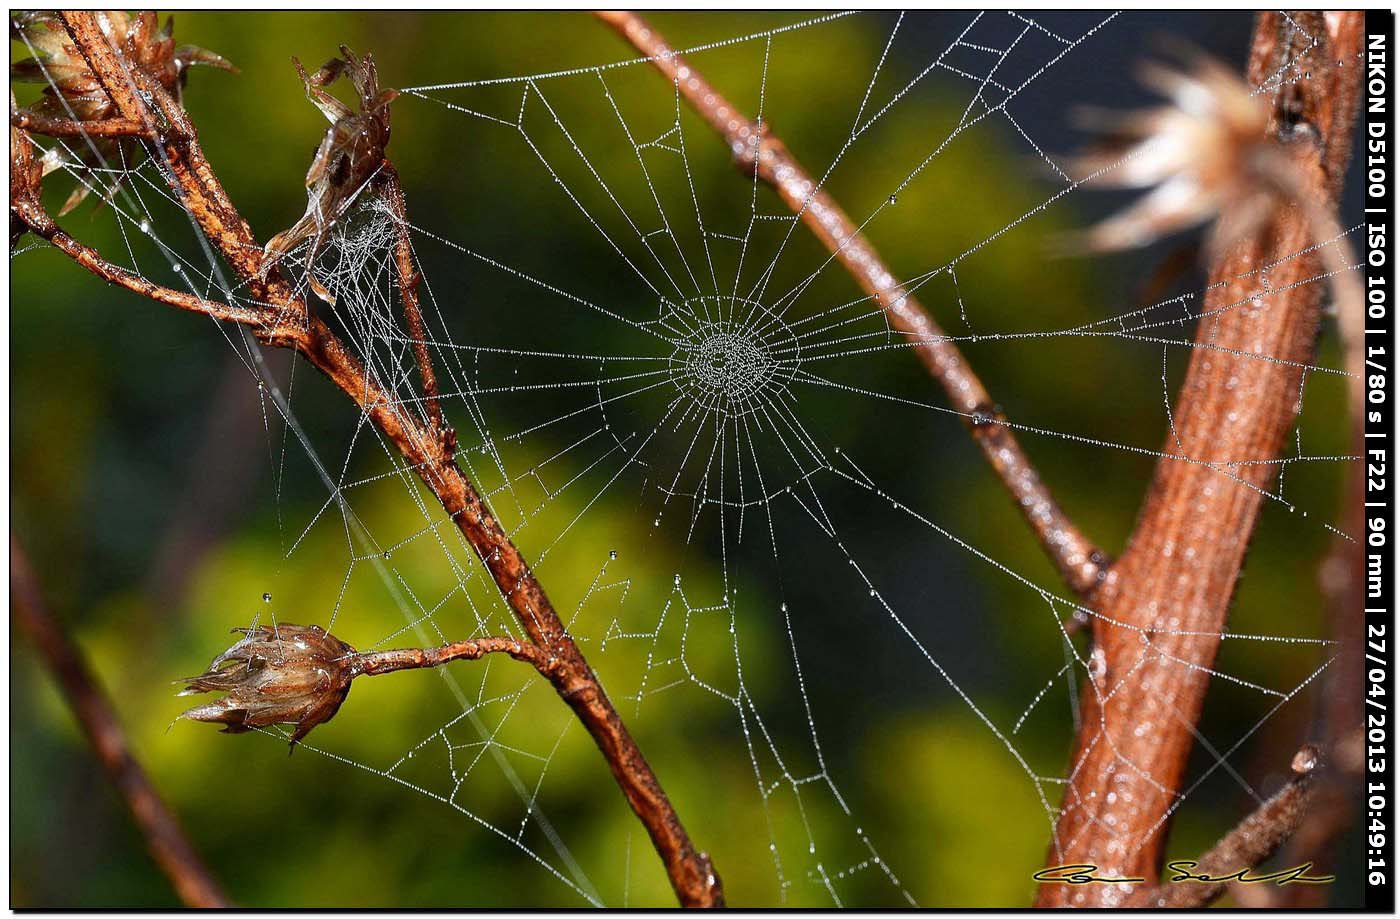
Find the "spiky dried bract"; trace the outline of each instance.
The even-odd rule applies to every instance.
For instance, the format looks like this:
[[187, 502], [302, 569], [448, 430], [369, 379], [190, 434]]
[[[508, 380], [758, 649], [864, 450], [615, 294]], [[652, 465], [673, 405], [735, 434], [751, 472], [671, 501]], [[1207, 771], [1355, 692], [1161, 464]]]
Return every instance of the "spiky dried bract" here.
[[1092, 251], [1112, 251], [1144, 246], [1168, 234], [1217, 219], [1209, 245], [1214, 252], [1254, 230], [1269, 214], [1276, 200], [1271, 183], [1261, 177], [1260, 162], [1279, 155], [1276, 142], [1268, 136], [1268, 109], [1245, 82], [1221, 64], [1198, 53], [1189, 53], [1186, 70], [1149, 62], [1141, 68], [1142, 81], [1169, 101], [1167, 106], [1116, 115], [1097, 113], [1094, 121], [1108, 133], [1099, 150], [1070, 162], [1071, 174], [1113, 187], [1151, 189], [1135, 205], [1088, 230], [1078, 242]]
[[295, 724], [291, 740], [294, 745], [313, 728], [333, 717], [346, 697], [355, 674], [356, 649], [317, 626], [281, 625], [232, 630], [245, 636], [213, 660], [205, 673], [183, 680], [187, 685], [180, 695], [222, 691], [226, 696], [185, 711], [180, 718], [225, 725], [224, 732], [237, 733], [278, 724]]
[[[305, 259], [310, 266], [334, 223], [347, 212], [368, 182], [377, 174], [385, 160], [385, 150], [390, 138], [390, 104], [399, 94], [394, 90], [380, 90], [376, 67], [371, 53], [358, 58], [348, 47], [341, 45], [341, 58], [334, 58], [309, 77], [298, 59], [292, 60], [307, 90], [308, 97], [331, 123], [316, 152], [305, 180], [309, 200], [303, 217], [290, 228], [271, 239], [265, 249], [264, 275], [287, 253], [306, 240], [312, 240]], [[324, 89], [346, 74], [358, 94], [359, 111], [355, 111]], [[330, 297], [312, 277], [313, 285], [324, 299]]]
[[[46, 84], [42, 97], [24, 110], [43, 119], [96, 123], [118, 115], [116, 106], [73, 43], [57, 13], [50, 11], [21, 12], [11, 19], [11, 36], [31, 50], [34, 56], [11, 63], [11, 80]], [[162, 29], [153, 10], [130, 15], [123, 11], [104, 11], [97, 14], [101, 27], [121, 55], [179, 100], [190, 66], [205, 65], [236, 72], [236, 68], [218, 54], [192, 46], [176, 46], [173, 37], [173, 18], [168, 18]], [[134, 166], [138, 146], [129, 139], [89, 137], [85, 143], [72, 144], [73, 151], [87, 167], [95, 166], [104, 160]], [[89, 185], [79, 184], [59, 211], [60, 217], [75, 208], [88, 195]], [[64, 165], [56, 154], [43, 157], [44, 175]], [[117, 187], [114, 182], [106, 193], [110, 195]]]

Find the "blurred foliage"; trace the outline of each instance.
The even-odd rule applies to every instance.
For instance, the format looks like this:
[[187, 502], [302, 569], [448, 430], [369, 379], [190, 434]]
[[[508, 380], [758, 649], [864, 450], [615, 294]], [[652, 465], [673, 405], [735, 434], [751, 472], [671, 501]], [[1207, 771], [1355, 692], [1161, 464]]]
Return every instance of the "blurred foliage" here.
[[[309, 738], [340, 759], [178, 722], [172, 680], [199, 671], [236, 626], [262, 610], [292, 621], [335, 621], [346, 640], [373, 643], [403, 625], [370, 559], [348, 566], [345, 530], [298, 446], [262, 408], [256, 383], [213, 327], [104, 287], [51, 251], [27, 251], [12, 263], [12, 525], [29, 547], [51, 600], [105, 680], [138, 753], [235, 901], [248, 907], [583, 905], [494, 824], [554, 865], [562, 864], [516, 795], [467, 734], [433, 735], [460, 710], [434, 673], [359, 681], [340, 715]], [[811, 705], [828, 772], [882, 860], [921, 905], [1026, 905], [1050, 829], [1034, 783], [878, 609], [834, 567], [814, 578], [783, 565], [736, 564], [737, 637], [711, 614], [685, 624], [687, 667], [733, 693], [732, 646], [740, 641], [744, 682], [785, 750], [811, 746], [803, 705]], [[641, 682], [678, 679], [678, 666], [650, 671], [645, 641], [619, 639], [610, 622], [673, 642], [683, 626], [670, 575], [684, 567], [686, 597], [719, 597], [719, 557], [686, 541], [685, 526], [656, 528], [634, 494], [609, 492], [556, 544], [593, 491], [566, 491], [539, 516], [512, 520], [560, 609], [580, 611], [585, 645], [696, 840], [713, 854], [734, 905], [822, 906], [831, 902], [804, 846], [808, 830], [848, 904], [903, 904], [831, 795], [811, 786], [763, 800], [747, 751], [777, 774], [752, 723], [692, 684], [632, 700]], [[208, 157], [261, 240], [293, 223], [305, 206], [302, 179], [325, 121], [305, 99], [288, 57], [316, 66], [342, 44], [374, 54], [387, 87], [569, 69], [632, 56], [616, 37], [583, 14], [205, 13], [180, 13], [176, 39], [219, 51], [243, 73], [194, 72], [186, 96]], [[613, 255], [513, 135], [414, 96], [395, 103], [391, 149], [417, 225], [597, 300], [623, 301]], [[172, 906], [174, 901], [26, 646], [11, 653], [11, 882], [14, 907]], [[886, 597], [995, 722], [1007, 730], [1059, 664], [1055, 609], [986, 563], [861, 495], [832, 493], [828, 507]], [[545, 770], [539, 805], [606, 903], [667, 904], [665, 877], [592, 746], [546, 687], [505, 661], [454, 675], [463, 688], [523, 694], [479, 711], [529, 790]], [[1101, 336], [968, 341], [964, 351], [1013, 419], [1038, 428], [1155, 449], [1167, 432], [1161, 398], [1179, 381], [1188, 353]], [[1048, 258], [1045, 238], [1097, 215], [1083, 195], [1016, 228], [918, 291], [953, 334], [1066, 329], [1140, 306], [1144, 278], [1172, 247], [1091, 263]], [[851, 445], [874, 480], [898, 482], [901, 499], [1037, 585], [1056, 578], [955, 418], [816, 393], [803, 411]], [[1009, 122], [996, 119], [951, 143], [868, 231], [898, 275], [927, 271], [1023, 217], [1054, 191], [1053, 177]], [[810, 167], [835, 158], [893, 19], [846, 18], [774, 41], [762, 104], [773, 128]], [[1326, 629], [1315, 574], [1328, 533], [1267, 502], [1231, 620], [1237, 632], [1316, 636]], [[923, 79], [832, 176], [831, 189], [853, 215], [869, 214], [960, 120], [972, 86], [949, 71]], [[1074, 518], [1106, 548], [1122, 547], [1151, 473], [1151, 456], [1027, 433], [1026, 446]], [[1073, 146], [1064, 100], [1133, 101], [1126, 68], [1161, 21], [1129, 16], [1038, 84], [1016, 116], [1056, 154]], [[448, 249], [420, 246], [425, 270], [456, 342], [505, 342], [534, 294]], [[1304, 692], [1243, 748], [1234, 765], [1265, 793], [1279, 782], [1317, 699]], [[324, 458], [338, 464], [349, 451], [356, 418], [342, 399], [301, 367], [293, 382], [296, 413]], [[703, 127], [687, 113], [681, 123], [697, 184], [719, 223], [747, 212], [744, 182]], [[1172, 852], [1197, 853], [1251, 805], [1220, 769], [1177, 815]], [[1063, 679], [1016, 735], [1017, 749], [1046, 777], [1061, 773], [1071, 730]], [[1220, 666], [1240, 678], [1291, 688], [1317, 667], [1316, 649], [1231, 643]], [[386, 547], [423, 531], [423, 514], [393, 480], [354, 491], [354, 510]], [[421, 604], [450, 594], [457, 580], [433, 539], [397, 545], [385, 565]], [[666, 128], [673, 100], [654, 74], [642, 67], [608, 71], [608, 85], [638, 127]], [[1312, 378], [1301, 433], [1308, 454], [1344, 453], [1342, 386]], [[657, 15], [678, 48], [795, 20], [791, 14]], [[696, 62], [739, 104], [755, 110], [764, 57], [750, 44], [708, 52]], [[1207, 737], [1240, 738], [1266, 710], [1265, 701], [1216, 682], [1201, 729]], [[861, 387], [943, 403], [915, 361], [894, 353], [857, 367]], [[1289, 467], [1285, 492], [1326, 520], [1337, 503], [1340, 469], [1329, 463]], [[1164, 23], [1239, 61], [1248, 38], [1248, 17], [1198, 15]], [[123, 246], [109, 213], [89, 205], [66, 220], [76, 235], [108, 252]], [[948, 44], [962, 18], [914, 15], [902, 33], [924, 50]], [[569, 123], [585, 150], [621, 149], [605, 111]], [[543, 84], [559, 112], [599, 104], [597, 84], [563, 80]], [[511, 447], [510, 468], [527, 469], [568, 444], [549, 435]], [[575, 347], [623, 347], [561, 313], [550, 321]], [[858, 296], [847, 278], [826, 271], [807, 300], [832, 305]], [[883, 98], [927, 64], [906, 47], [889, 60]], [[800, 228], [787, 261], [806, 272], [824, 256]], [[357, 449], [347, 482], [386, 472], [383, 455]], [[601, 166], [634, 196], [647, 190], [621, 156]], [[820, 536], [784, 542], [784, 560], [830, 551]], [[451, 769], [471, 772], [466, 791], [434, 801]], [[491, 609], [479, 577], [451, 602]], [[500, 484], [479, 456], [466, 454], [486, 489]], [[796, 642], [807, 694], [798, 697], [789, 642]], [[1190, 271], [1155, 300], [1199, 287]], [[510, 106], [519, 85], [484, 102]], [[566, 457], [556, 477], [587, 473]], [[759, 212], [782, 210], [765, 190]]]

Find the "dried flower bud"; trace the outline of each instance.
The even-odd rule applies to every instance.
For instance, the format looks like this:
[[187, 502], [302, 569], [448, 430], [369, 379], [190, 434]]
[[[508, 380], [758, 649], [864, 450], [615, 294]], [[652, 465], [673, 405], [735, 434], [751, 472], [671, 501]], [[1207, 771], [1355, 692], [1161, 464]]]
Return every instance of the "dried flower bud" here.
[[[390, 135], [390, 104], [399, 94], [393, 90], [380, 91], [376, 67], [370, 53], [360, 58], [344, 45], [340, 46], [341, 57], [329, 61], [309, 77], [298, 59], [292, 60], [307, 90], [308, 97], [331, 123], [316, 152], [306, 178], [308, 204], [305, 213], [295, 225], [271, 239], [265, 249], [264, 274], [301, 242], [311, 240], [305, 263], [311, 265], [332, 225], [348, 211], [364, 187], [381, 168]], [[358, 113], [323, 89], [347, 73], [360, 100]], [[323, 299], [334, 301], [312, 276], [312, 286]]]
[[318, 626], [281, 625], [232, 630], [245, 636], [223, 653], [213, 659], [206, 673], [183, 680], [187, 685], [179, 695], [224, 691], [226, 696], [185, 711], [178, 717], [226, 725], [223, 732], [236, 733], [277, 724], [295, 724], [291, 740], [293, 746], [313, 728], [333, 717], [348, 694], [352, 680], [357, 675], [355, 649]]
[[1222, 64], [1199, 53], [1188, 53], [1190, 70], [1178, 70], [1157, 64], [1143, 65], [1141, 80], [1171, 102], [1165, 107], [1117, 115], [1096, 113], [1094, 120], [1109, 133], [1100, 150], [1071, 162], [1071, 173], [1083, 178], [1104, 171], [1095, 181], [1112, 187], [1152, 189], [1133, 206], [1090, 229], [1080, 241], [1088, 250], [1111, 251], [1144, 246], [1168, 234], [1219, 218], [1209, 246], [1216, 251], [1254, 230], [1269, 215], [1276, 200], [1267, 169], [1277, 168], [1278, 146], [1268, 135], [1268, 108], [1252, 94], [1248, 85]]
[[[89, 122], [117, 116], [117, 108], [73, 42], [57, 13], [50, 11], [23, 12], [11, 19], [11, 36], [33, 50], [34, 56], [11, 64], [11, 80], [47, 84], [40, 99], [26, 110], [43, 118]], [[124, 58], [179, 100], [189, 66], [205, 65], [236, 72], [236, 68], [217, 54], [191, 46], [174, 46], [172, 18], [160, 29], [155, 11], [144, 11], [132, 16], [123, 11], [100, 11], [97, 21]], [[74, 145], [75, 151], [89, 167], [99, 165], [103, 159], [134, 165], [138, 147], [129, 140], [89, 137], [89, 144]], [[60, 216], [74, 209], [87, 195], [87, 185], [79, 185], [64, 204]], [[61, 166], [59, 158], [43, 158], [45, 175]], [[114, 182], [108, 194], [117, 190]]]

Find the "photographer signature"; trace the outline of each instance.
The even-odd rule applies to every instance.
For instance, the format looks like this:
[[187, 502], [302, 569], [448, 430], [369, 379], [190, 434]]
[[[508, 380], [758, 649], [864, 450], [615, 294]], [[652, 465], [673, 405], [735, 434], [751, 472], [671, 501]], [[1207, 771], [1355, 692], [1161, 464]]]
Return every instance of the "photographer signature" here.
[[[1162, 879], [1164, 883], [1196, 882], [1201, 883], [1225, 883], [1235, 881], [1242, 883], [1273, 883], [1282, 886], [1293, 883], [1322, 884], [1335, 882], [1335, 875], [1315, 876], [1307, 874], [1313, 867], [1312, 861], [1265, 874], [1250, 874], [1253, 869], [1245, 868], [1229, 874], [1213, 875], [1197, 871], [1199, 864], [1196, 860], [1176, 860], [1166, 864], [1167, 876]], [[1091, 864], [1072, 864], [1043, 869], [1032, 876], [1034, 880], [1045, 883], [1061, 883], [1073, 885], [1096, 883], [1146, 883], [1146, 878], [1101, 876], [1095, 873], [1099, 867]]]

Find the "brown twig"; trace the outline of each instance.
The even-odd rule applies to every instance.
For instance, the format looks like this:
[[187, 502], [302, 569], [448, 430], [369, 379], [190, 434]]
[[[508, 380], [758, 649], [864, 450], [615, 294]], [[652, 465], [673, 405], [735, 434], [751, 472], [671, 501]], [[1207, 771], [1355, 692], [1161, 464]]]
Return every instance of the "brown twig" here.
[[768, 183], [872, 299], [882, 307], [969, 424], [971, 433], [1067, 584], [1082, 597], [1091, 593], [1098, 584], [1108, 559], [1074, 524], [1056, 502], [987, 391], [957, 347], [915, 297], [898, 282], [873, 247], [829, 193], [815, 183], [784, 144], [765, 125], [753, 122], [716, 90], [641, 17], [629, 11], [598, 11], [594, 13], [649, 59], [733, 151], [737, 165]]
[[[1261, 805], [1197, 860], [1172, 862], [1173, 877], [1160, 885], [1137, 889], [1124, 903], [1123, 907], [1184, 908], [1202, 908], [1213, 902], [1227, 890], [1232, 876], [1251, 877], [1251, 883], [1262, 884], [1261, 876], [1248, 871], [1270, 858], [1295, 832], [1309, 812], [1315, 795], [1315, 778], [1320, 756], [1316, 747], [1304, 746], [1295, 756], [1292, 763], [1292, 776], [1285, 786]], [[1302, 886], [1313, 886], [1333, 880], [1305, 872], [1292, 882]], [[1207, 882], [1187, 878], [1191, 876], [1223, 879]]]
[[[1238, 575], [1274, 466], [1262, 462], [1240, 467], [1237, 481], [1220, 477], [1217, 464], [1276, 457], [1294, 420], [1303, 364], [1311, 360], [1321, 313], [1323, 285], [1304, 283], [1316, 274], [1316, 256], [1280, 260], [1313, 246], [1310, 217], [1297, 207], [1280, 208], [1262, 232], [1227, 251], [1213, 267], [1197, 341], [1215, 347], [1194, 349], [1175, 409], [1176, 433], [1169, 437], [1134, 534], [1095, 599], [1093, 668], [1081, 694], [1082, 720], [1061, 813], [1047, 858], [1051, 865], [1093, 863], [1102, 875], [1155, 878], [1170, 813], [1174, 806]], [[1289, 132], [1288, 146], [1314, 200], [1335, 203], [1348, 160], [1360, 85], [1353, 72], [1326, 67], [1277, 96], [1271, 131], [1278, 136], [1281, 124], [1311, 126]], [[1247, 74], [1252, 85], [1263, 84], [1288, 58], [1284, 16], [1268, 12], [1257, 22]], [[1316, 16], [1316, 61], [1353, 60], [1361, 49], [1362, 14], [1339, 13], [1331, 37]], [[1118, 905], [1131, 892], [1123, 885], [1043, 885], [1036, 903], [1043, 906]], [[1271, 291], [1255, 289], [1252, 268], [1270, 264]], [[1254, 354], [1267, 354], [1275, 361], [1255, 361]]]
[[276, 269], [261, 275], [263, 252], [200, 150], [195, 130], [181, 106], [158, 85], [122, 61], [91, 12], [66, 11], [61, 14], [72, 39], [123, 116], [151, 126], [161, 123], [159, 151], [184, 205], [210, 241], [247, 286], [255, 302], [269, 304], [254, 333], [264, 344], [296, 350], [357, 404], [431, 490], [482, 561], [533, 644], [558, 661], [563, 683], [555, 681], [560, 693], [598, 745], [627, 801], [645, 826], [664, 865], [680, 903], [685, 906], [723, 906], [723, 889], [707, 855], [696, 850], [658, 781], [525, 560], [453, 458], [449, 440], [411, 416], [321, 319], [310, 312]]
[[10, 130], [11, 193], [10, 204], [12, 226], [34, 234], [48, 241], [82, 266], [105, 281], [124, 287], [143, 296], [182, 310], [206, 314], [217, 319], [255, 327], [263, 326], [268, 320], [262, 312], [209, 300], [159, 285], [107, 261], [95, 250], [76, 241], [59, 227], [49, 215], [41, 202], [37, 164], [34, 158], [34, 145], [25, 131], [12, 126]]
[[[1358, 796], [1363, 787], [1362, 778], [1365, 766], [1364, 728], [1356, 723], [1350, 733], [1334, 730], [1330, 721], [1325, 742], [1332, 752], [1329, 767], [1319, 779], [1312, 804], [1310, 819], [1298, 827], [1288, 842], [1283, 863], [1289, 865], [1308, 863], [1320, 871], [1330, 870], [1338, 861], [1338, 838], [1353, 824], [1358, 812]], [[1321, 885], [1290, 885], [1277, 892], [1269, 906], [1278, 909], [1322, 909], [1328, 905], [1329, 889]], [[1348, 674], [1356, 678], [1356, 686], [1362, 686], [1360, 674], [1354, 671]], [[1338, 692], [1336, 681], [1329, 684], [1329, 692]]]
[[51, 118], [20, 109], [12, 109], [10, 117], [12, 126], [28, 131], [55, 137], [124, 137], [149, 138], [153, 134], [143, 125], [125, 118], [113, 118], [91, 121]]
[[10, 560], [11, 620], [39, 651], [43, 662], [57, 682], [98, 759], [125, 803], [154, 860], [170, 881], [182, 903], [191, 908], [221, 908], [231, 905], [191, 844], [174, 814], [168, 809], [130, 749], [113, 708], [81, 654], [47, 610], [36, 578], [18, 539], [12, 533]]
[[436, 667], [458, 660], [478, 660], [489, 654], [505, 654], [517, 660], [528, 663], [555, 686], [560, 695], [567, 698], [578, 693], [593, 693], [594, 687], [567, 662], [535, 644], [510, 637], [494, 636], [454, 642], [432, 648], [410, 648], [373, 652], [359, 652], [354, 655], [351, 665], [353, 676], [372, 676], [404, 670]]
[[103, 15], [78, 10], [59, 13], [76, 46], [123, 118], [145, 125], [158, 140], [150, 142], [160, 160], [171, 172], [173, 188], [212, 244], [246, 282], [255, 302], [296, 306], [305, 312], [305, 304], [297, 298], [285, 280], [275, 272], [265, 280], [258, 273], [264, 256], [249, 227], [237, 211], [198, 144], [195, 128], [181, 104], [138, 66], [125, 61], [102, 27]]
[[123, 287], [145, 297], [185, 311], [204, 314], [218, 320], [231, 322], [261, 330], [269, 325], [269, 317], [265, 312], [206, 299], [157, 284], [107, 261], [95, 250], [75, 240], [55, 224], [45, 211], [32, 201], [16, 201], [12, 199], [11, 215], [18, 215], [26, 230], [46, 240], [77, 263], [104, 281]]
[[501, 653], [532, 665], [543, 675], [552, 679], [556, 661], [536, 645], [509, 637], [487, 637], [450, 643], [434, 648], [412, 648], [373, 652], [362, 652], [355, 655], [352, 667], [357, 675], [378, 675], [400, 670], [435, 667], [457, 660], [478, 660], [488, 654]]
[[[376, 179], [389, 205], [394, 223], [396, 275], [401, 301], [419, 372], [429, 423], [442, 439], [452, 437], [444, 419], [439, 400], [439, 389], [427, 342], [427, 337], [418, 297], [419, 276], [413, 258], [406, 204], [397, 169], [386, 159]], [[455, 440], [444, 440], [445, 446], [449, 453], [455, 449]]]

